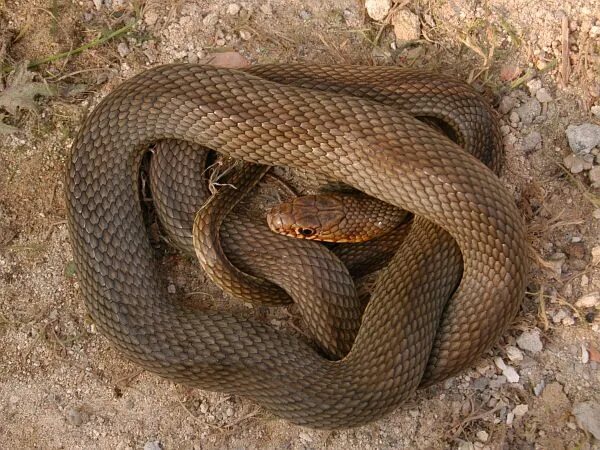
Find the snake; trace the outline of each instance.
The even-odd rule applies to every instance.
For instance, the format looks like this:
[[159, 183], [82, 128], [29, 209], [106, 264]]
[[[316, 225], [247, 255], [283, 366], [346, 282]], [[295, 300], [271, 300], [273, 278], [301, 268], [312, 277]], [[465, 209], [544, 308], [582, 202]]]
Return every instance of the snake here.
[[[323, 66], [292, 64], [261, 65], [239, 70], [189, 64], [170, 64], [149, 69], [123, 82], [99, 102], [84, 121], [74, 141], [66, 167], [65, 187], [68, 225], [82, 298], [98, 328], [127, 358], [158, 375], [199, 388], [246, 396], [279, 417], [302, 426], [330, 429], [359, 426], [381, 418], [396, 409], [419, 388], [438, 382], [465, 370], [504, 333], [516, 315], [524, 296], [527, 266], [524, 223], [512, 195], [496, 175], [502, 162], [501, 138], [493, 110], [473, 87], [445, 75], [395, 67]], [[303, 337], [246, 315], [210, 309], [201, 310], [169, 300], [147, 235], [139, 191], [139, 169], [149, 144], [166, 138], [189, 142], [250, 163], [296, 168], [342, 182], [377, 199], [413, 213], [413, 222], [388, 265], [380, 273], [349, 354], [338, 360], [328, 359]], [[457, 135], [449, 139], [418, 118], [441, 120]]]

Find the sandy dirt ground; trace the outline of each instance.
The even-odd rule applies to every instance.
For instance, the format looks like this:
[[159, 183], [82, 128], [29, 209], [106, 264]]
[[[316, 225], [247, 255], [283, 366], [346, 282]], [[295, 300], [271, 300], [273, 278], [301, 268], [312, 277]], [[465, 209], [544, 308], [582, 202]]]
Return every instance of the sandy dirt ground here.
[[[588, 149], [585, 145], [599, 136], [600, 114], [600, 2], [593, 0], [432, 0], [376, 2], [385, 11], [377, 21], [369, 17], [361, 1], [344, 0], [312, 2], [273, 0], [258, 1], [152, 0], [131, 3], [120, 0], [0, 0], [0, 331], [0, 448], [86, 449], [335, 448], [585, 449], [600, 448], [600, 259], [600, 139]], [[149, 67], [168, 62], [203, 62], [217, 56], [231, 62], [231, 55], [234, 51], [252, 63], [305, 62], [328, 64], [386, 64], [440, 70], [469, 81], [493, 103], [502, 123], [506, 153], [503, 181], [512, 192], [527, 221], [532, 261], [526, 298], [517, 319], [499, 343], [464, 373], [418, 393], [389, 417], [363, 427], [340, 431], [316, 431], [288, 425], [246, 399], [188, 388], [154, 376], [122, 358], [95, 329], [82, 304], [66, 224], [63, 184], [65, 162], [76, 131], [91, 108], [121, 81]], [[194, 294], [201, 285], [204, 292], [218, 294], [192, 264], [173, 254], [160, 263], [175, 267], [167, 275], [176, 295]], [[25, 65], [53, 55], [53, 59], [26, 70]], [[59, 55], [92, 42], [92, 46], [63, 57]]]

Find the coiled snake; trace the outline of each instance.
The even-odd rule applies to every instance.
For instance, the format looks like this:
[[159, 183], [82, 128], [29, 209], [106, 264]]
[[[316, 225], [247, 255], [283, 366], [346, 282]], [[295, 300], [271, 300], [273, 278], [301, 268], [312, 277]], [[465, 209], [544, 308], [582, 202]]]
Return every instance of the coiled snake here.
[[[443, 119], [458, 135], [458, 142], [496, 171], [499, 166], [499, 133], [491, 110], [472, 88], [442, 76], [388, 67], [257, 66], [244, 71], [178, 64], [153, 68], [125, 82], [101, 101], [84, 123], [75, 140], [67, 167], [66, 191], [70, 232], [83, 298], [99, 329], [130, 359], [157, 374], [206, 389], [245, 395], [293, 423], [322, 428], [357, 426], [381, 417], [398, 406], [419, 386], [439, 381], [467, 367], [504, 331], [517, 312], [524, 293], [526, 267], [524, 225], [512, 197], [491, 170], [461, 147], [412, 116]], [[189, 141], [249, 162], [305, 169], [344, 182], [372, 196], [415, 213], [415, 220], [402, 246], [378, 280], [350, 354], [338, 361], [327, 360], [303, 339], [260, 322], [223, 312], [191, 310], [167, 300], [145, 229], [138, 193], [139, 164], [149, 143], [165, 138]], [[456, 287], [461, 256], [463, 263], [461, 284]]]

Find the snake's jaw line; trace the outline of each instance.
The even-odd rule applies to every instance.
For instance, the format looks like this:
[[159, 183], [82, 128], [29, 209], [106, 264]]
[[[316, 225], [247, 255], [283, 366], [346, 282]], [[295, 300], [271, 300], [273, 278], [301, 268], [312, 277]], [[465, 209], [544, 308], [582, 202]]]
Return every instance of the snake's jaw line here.
[[[65, 186], [68, 222], [82, 296], [99, 330], [126, 356], [154, 373], [201, 388], [248, 396], [280, 417], [300, 425], [330, 429], [362, 425], [385, 416], [410, 397], [417, 387], [437, 382], [466, 369], [496, 341], [515, 317], [524, 295], [527, 267], [524, 224], [512, 197], [495, 175], [467, 153], [465, 149], [497, 173], [502, 156], [501, 135], [492, 110], [470, 86], [442, 75], [390, 67], [325, 67], [294, 65], [268, 65], [236, 70], [173, 63], [151, 69], [123, 83], [101, 101], [85, 121], [73, 144]], [[349, 354], [336, 362], [323, 358], [306, 339], [256, 320], [221, 311], [191, 309], [168, 300], [148, 238], [138, 192], [138, 178], [143, 144], [165, 139], [194, 142], [232, 157], [261, 164], [309, 168], [414, 213], [412, 224], [403, 228], [404, 240], [379, 278], [362, 317], [349, 307], [356, 293], [346, 281], [349, 269], [335, 265], [338, 259], [327, 255], [322, 266], [314, 266], [310, 257], [297, 261], [275, 241], [271, 249], [249, 239], [239, 245], [250, 246], [278, 272], [295, 262], [295, 267], [315, 271], [314, 286], [301, 285], [300, 275], [284, 278], [285, 288], [275, 287], [249, 273], [243, 274], [252, 287], [270, 289], [272, 304], [289, 303], [288, 291], [304, 291], [321, 286], [335, 294], [319, 311], [308, 306], [303, 316], [337, 354]], [[413, 116], [444, 119], [466, 145], [464, 150]], [[203, 258], [208, 266], [219, 260], [218, 238]], [[329, 310], [348, 318], [334, 324], [321, 313]], [[171, 212], [164, 217], [175, 229], [181, 225], [179, 213]], [[309, 257], [320, 245], [302, 239]], [[189, 249], [189, 229], [176, 245]], [[210, 220], [207, 228], [217, 234], [221, 232]], [[230, 278], [223, 282], [234, 291], [235, 280]], [[189, 167], [174, 170], [175, 179]]]

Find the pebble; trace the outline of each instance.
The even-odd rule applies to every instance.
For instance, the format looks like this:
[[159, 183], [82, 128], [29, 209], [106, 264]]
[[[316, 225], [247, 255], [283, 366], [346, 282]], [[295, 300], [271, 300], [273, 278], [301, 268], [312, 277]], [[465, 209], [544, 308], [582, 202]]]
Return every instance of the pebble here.
[[591, 252], [592, 256], [592, 264], [595, 265], [599, 264], [600, 262], [600, 245], [592, 248]]
[[171, 294], [175, 294], [176, 292], [176, 286], [174, 284], [170, 283], [167, 288], [168, 293]]
[[458, 446], [457, 449], [460, 450], [475, 450], [475, 447], [473, 443], [466, 441], [461, 441]]
[[496, 390], [498, 389], [506, 383], [507, 379], [504, 375], [500, 375], [494, 379], [490, 380], [489, 385], [491, 389]]
[[521, 144], [522, 148], [525, 153], [528, 153], [540, 148], [541, 148], [542, 144], [542, 137], [540, 133], [536, 131], [532, 131], [522, 139]]
[[117, 49], [118, 52], [121, 57], [125, 57], [130, 51], [128, 45], [124, 42], [122, 42], [118, 44]]
[[566, 246], [565, 250], [567, 254], [568, 254], [570, 258], [581, 259], [583, 259], [585, 255], [585, 244], [582, 242], [571, 242]]
[[268, 3], [266, 3], [260, 6], [260, 8], [261, 12], [267, 16], [271, 16], [273, 13], [273, 11], [271, 5]]
[[66, 410], [66, 420], [72, 425], [76, 426], [80, 426], [85, 423], [89, 420], [88, 414], [76, 408], [71, 407]]
[[506, 348], [506, 352], [507, 356], [511, 361], [515, 362], [522, 361], [523, 359], [523, 354], [520, 349], [514, 346], [507, 346]]
[[575, 306], [581, 308], [590, 308], [594, 307], [600, 303], [600, 290], [595, 292], [589, 293], [581, 297], [575, 302]]
[[580, 428], [593, 435], [595, 439], [600, 440], [600, 404], [592, 401], [588, 401], [575, 404], [573, 408], [572, 413], [575, 417], [577, 424]]
[[365, 0], [365, 7], [369, 16], [376, 21], [380, 21], [384, 19], [388, 13], [391, 8], [392, 4], [392, 0]]
[[394, 14], [391, 20], [391, 24], [393, 25], [395, 35], [397, 40], [402, 41], [410, 41], [419, 39], [421, 33], [419, 16], [408, 10], [400, 10]]
[[479, 430], [476, 434], [477, 439], [482, 442], [487, 442], [488, 438], [489, 440], [489, 435], [485, 430], [481, 430], [480, 432]]
[[552, 95], [550, 94], [546, 88], [541, 88], [541, 89], [537, 91], [535, 95], [537, 100], [542, 103], [547, 103], [552, 101], [553, 99]]
[[595, 219], [600, 219], [600, 208], [596, 209], [595, 209], [592, 214]]
[[531, 94], [532, 95], [536, 95], [537, 91], [539, 91], [542, 87], [542, 83], [540, 79], [535, 78], [530, 80], [526, 83], [526, 84]]
[[515, 416], [513, 412], [509, 412], [507, 415], [506, 422], [507, 425], [512, 425]]
[[593, 105], [590, 110], [592, 114], [598, 118], [600, 118], [600, 105]]
[[526, 404], [520, 404], [522, 405], [518, 405], [513, 409], [513, 413], [516, 417], [520, 417], [524, 415], [528, 412], [528, 405]]
[[241, 30], [239, 33], [241, 39], [247, 41], [251, 39], [252, 38], [252, 34], [249, 31], [245, 30]]
[[546, 260], [547, 267], [558, 277], [562, 274], [562, 268], [566, 259], [566, 254], [559, 252], [557, 252], [552, 255]]
[[519, 107], [514, 110], [518, 115], [521, 121], [526, 124], [531, 124], [535, 118], [539, 116], [541, 112], [541, 105], [539, 101], [535, 98], [531, 98]]
[[593, 156], [592, 159], [588, 157], [592, 155], [586, 155], [582, 156], [571, 153], [564, 158], [563, 162], [568, 169], [574, 174], [579, 173], [583, 171], [592, 169], [593, 165]]
[[227, 8], [227, 13], [230, 15], [237, 15], [241, 9], [239, 5], [235, 3], [231, 3], [233, 4], [229, 4]]
[[517, 124], [520, 120], [519, 114], [515, 111], [512, 111], [509, 116], [509, 119], [512, 124]]
[[163, 447], [160, 441], [147, 441], [144, 445], [143, 450], [163, 450]]
[[566, 133], [570, 148], [575, 154], [588, 154], [595, 146], [600, 144], [600, 126], [590, 123], [585, 123], [579, 126], [571, 125], [567, 127]]
[[518, 347], [533, 354], [539, 353], [542, 350], [543, 346], [542, 342], [540, 338], [540, 331], [536, 329], [532, 330], [523, 332], [516, 340]]
[[581, 357], [580, 359], [582, 364], [587, 364], [589, 361], [589, 353], [585, 345], [585, 344], [582, 343], [581, 346]]
[[499, 110], [501, 114], [507, 114], [515, 107], [517, 103], [517, 99], [511, 96], [504, 96], [501, 100], [499, 106]]
[[310, 443], [314, 441], [313, 440], [311, 436], [307, 433], [303, 431], [300, 431], [299, 435], [299, 439], [304, 442], [306, 443]]
[[540, 395], [543, 391], [545, 387], [545, 382], [546, 381], [542, 380], [534, 386], [534, 392], [535, 396], [540, 396]]
[[501, 370], [503, 375], [509, 383], [517, 383], [520, 379], [519, 375], [513, 367], [506, 365], [501, 357], [495, 357], [494, 361], [497, 367]]
[[592, 187], [596, 188], [600, 187], [600, 166], [596, 166], [592, 168], [591, 169], [589, 173], [589, 178], [592, 185]]
[[301, 10], [299, 13], [299, 17], [303, 20], [309, 20], [312, 16], [312, 15], [309, 11], [305, 10]]

